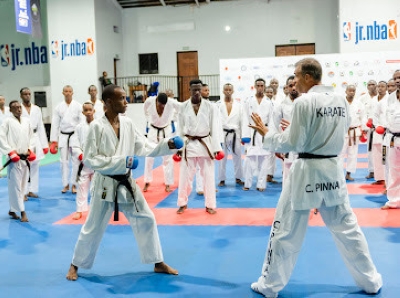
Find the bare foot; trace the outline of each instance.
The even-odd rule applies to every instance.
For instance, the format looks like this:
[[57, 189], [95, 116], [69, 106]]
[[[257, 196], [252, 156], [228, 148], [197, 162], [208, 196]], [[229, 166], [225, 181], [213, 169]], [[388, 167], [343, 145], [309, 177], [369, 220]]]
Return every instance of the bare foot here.
[[251, 188], [243, 187], [244, 192], [245, 191], [249, 191], [250, 189]]
[[26, 194], [24, 197], [24, 201], [28, 201], [28, 198]]
[[197, 194], [201, 196], [205, 194], [204, 193], [203, 191], [197, 191]]
[[150, 183], [145, 183], [145, 185], [143, 189], [143, 192], [147, 192], [148, 188], [150, 185]]
[[8, 215], [12, 217], [10, 218], [17, 220], [21, 218], [14, 212], [9, 211]]
[[168, 192], [172, 192], [172, 190], [171, 190], [169, 185], [166, 185], [165, 187], [165, 191]]
[[66, 276], [66, 279], [72, 281], [76, 281], [78, 278], [78, 273], [77, 275], [78, 267], [72, 264], [71, 264], [68, 272]]
[[72, 185], [72, 190], [70, 191], [74, 194], [78, 193], [77, 192], [76, 186], [74, 185]]
[[171, 267], [165, 263], [163, 262], [159, 262], [161, 263], [156, 263], [154, 267], [154, 272], [159, 273], [163, 273], [175, 275], [178, 275], [178, 271], [175, 269]]
[[23, 211], [21, 213], [21, 222], [29, 222], [28, 217], [27, 219], [26, 213], [27, 212]]
[[265, 189], [266, 188], [257, 188], [258, 191], [263, 192]]
[[65, 192], [69, 191], [69, 185], [65, 186], [61, 191], [63, 193], [67, 193]]
[[38, 195], [32, 192], [30, 192], [27, 194], [27, 198], [28, 197], [38, 198]]
[[72, 219], [75, 220], [79, 220], [82, 216], [82, 212], [76, 212]]
[[396, 209], [398, 208], [394, 207], [391, 207], [387, 205], [385, 205], [381, 207], [381, 210]]

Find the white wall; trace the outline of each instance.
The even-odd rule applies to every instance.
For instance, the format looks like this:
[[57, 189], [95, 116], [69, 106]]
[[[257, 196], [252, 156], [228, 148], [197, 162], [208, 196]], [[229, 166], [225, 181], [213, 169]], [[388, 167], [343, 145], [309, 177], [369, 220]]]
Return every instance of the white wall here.
[[[275, 56], [275, 45], [282, 44], [289, 44], [291, 40], [296, 40], [300, 43], [316, 43], [316, 53], [333, 53], [338, 52], [338, 41], [336, 37], [338, 33], [338, 0], [271, 0], [269, 4], [264, 0], [242, 0], [204, 4], [199, 6], [161, 7], [127, 9], [123, 11], [124, 26], [124, 39], [125, 75], [135, 75], [139, 74], [138, 65], [138, 53], [159, 53], [159, 73], [166, 75], [176, 75], [177, 69], [176, 52], [183, 51], [198, 51], [199, 59], [199, 74], [219, 74], [219, 59], [259, 57], [268, 57]], [[175, 31], [170, 29], [184, 24], [194, 24], [194, 30], [184, 31]], [[231, 27], [230, 33], [223, 30], [227, 24]], [[159, 32], [148, 32], [154, 28]]]
[[[378, 1], [372, 0], [340, 0], [340, 15], [339, 28], [340, 53], [360, 52], [381, 51], [392, 51], [400, 48], [400, 37], [398, 34], [400, 23], [400, 2], [397, 0], [382, 0]], [[372, 26], [371, 31], [367, 35], [367, 26]], [[391, 29], [390, 24], [394, 25]]]

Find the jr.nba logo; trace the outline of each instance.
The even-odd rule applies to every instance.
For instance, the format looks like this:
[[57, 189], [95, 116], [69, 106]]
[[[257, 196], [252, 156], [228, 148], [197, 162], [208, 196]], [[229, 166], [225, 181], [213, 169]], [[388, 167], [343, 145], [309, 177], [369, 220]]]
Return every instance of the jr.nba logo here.
[[5, 44], [0, 46], [0, 54], [1, 66], [5, 67], [9, 66], [10, 62], [10, 58], [9, 45], [7, 44]]
[[350, 41], [351, 39], [351, 22], [344, 22], [343, 25], [343, 35], [344, 41]]

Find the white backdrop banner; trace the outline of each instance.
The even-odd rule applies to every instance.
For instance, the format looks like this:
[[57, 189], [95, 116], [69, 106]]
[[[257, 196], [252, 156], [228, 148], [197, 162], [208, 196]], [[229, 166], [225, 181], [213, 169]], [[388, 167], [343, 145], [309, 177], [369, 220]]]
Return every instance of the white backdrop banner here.
[[[379, 52], [359, 53], [337, 54], [323, 54], [311, 56], [320, 62], [323, 68], [323, 72], [322, 83], [326, 85], [332, 85], [336, 92], [344, 94], [345, 89], [348, 84], [352, 84], [356, 85], [358, 95], [366, 92], [366, 88], [368, 80], [386, 81], [392, 78], [393, 72], [400, 68], [400, 51], [394, 52]], [[262, 78], [266, 80], [266, 84], [269, 85], [270, 80], [274, 78], [278, 79], [281, 93], [287, 78], [294, 73], [294, 64], [301, 59], [309, 56], [288, 56], [284, 57], [260, 58], [226, 59], [220, 59], [220, 95], [223, 99], [222, 89], [224, 84], [229, 83], [234, 86], [234, 99], [242, 100], [254, 94], [254, 81], [258, 78]]]

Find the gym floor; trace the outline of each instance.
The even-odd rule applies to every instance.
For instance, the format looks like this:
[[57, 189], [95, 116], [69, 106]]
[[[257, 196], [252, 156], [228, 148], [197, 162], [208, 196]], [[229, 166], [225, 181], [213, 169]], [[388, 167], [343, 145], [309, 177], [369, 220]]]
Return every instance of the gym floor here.
[[[175, 166], [175, 184], [172, 193], [165, 193], [160, 158], [156, 158], [154, 174], [155, 178], [145, 196], [156, 216], [165, 262], [180, 271], [178, 277], [153, 273], [153, 266], [140, 263], [134, 236], [124, 217], [118, 223], [110, 222], [102, 241], [93, 268], [89, 270], [79, 270], [79, 280], [72, 282], [65, 279], [77, 238], [84, 219], [76, 221], [72, 220], [75, 209], [75, 197], [72, 193], [61, 194], [61, 174], [57, 157], [48, 155], [40, 168], [40, 190], [38, 199], [30, 198], [26, 205], [29, 224], [9, 219], [8, 208], [7, 178], [0, 179], [0, 261], [0, 297], [141, 297], [145, 298], [172, 297], [263, 297], [251, 291], [250, 284], [259, 277], [275, 209], [283, 184], [268, 184], [265, 192], [259, 192], [253, 188], [246, 192], [236, 185], [232, 176], [226, 182], [227, 186], [218, 188], [217, 198], [218, 212], [215, 216], [207, 214], [204, 208], [204, 198], [193, 191], [189, 199], [188, 209], [181, 215], [176, 214], [178, 165]], [[396, 298], [400, 296], [400, 210], [379, 210], [386, 201], [382, 186], [371, 186], [372, 180], [365, 180], [367, 156], [365, 145], [360, 145], [359, 162], [354, 182], [348, 183], [351, 204], [366, 236], [373, 260], [383, 277], [384, 287], [375, 297]], [[345, 297], [372, 297], [362, 292], [355, 284], [336, 249], [333, 240], [318, 214], [310, 214], [309, 228], [297, 264], [289, 282], [279, 296], [285, 298], [322, 297], [326, 298]], [[143, 182], [144, 158], [140, 158], [139, 166], [133, 174], [142, 188]], [[281, 163], [277, 162], [275, 179], [281, 182]], [[227, 167], [228, 176], [234, 171], [230, 160]]]

